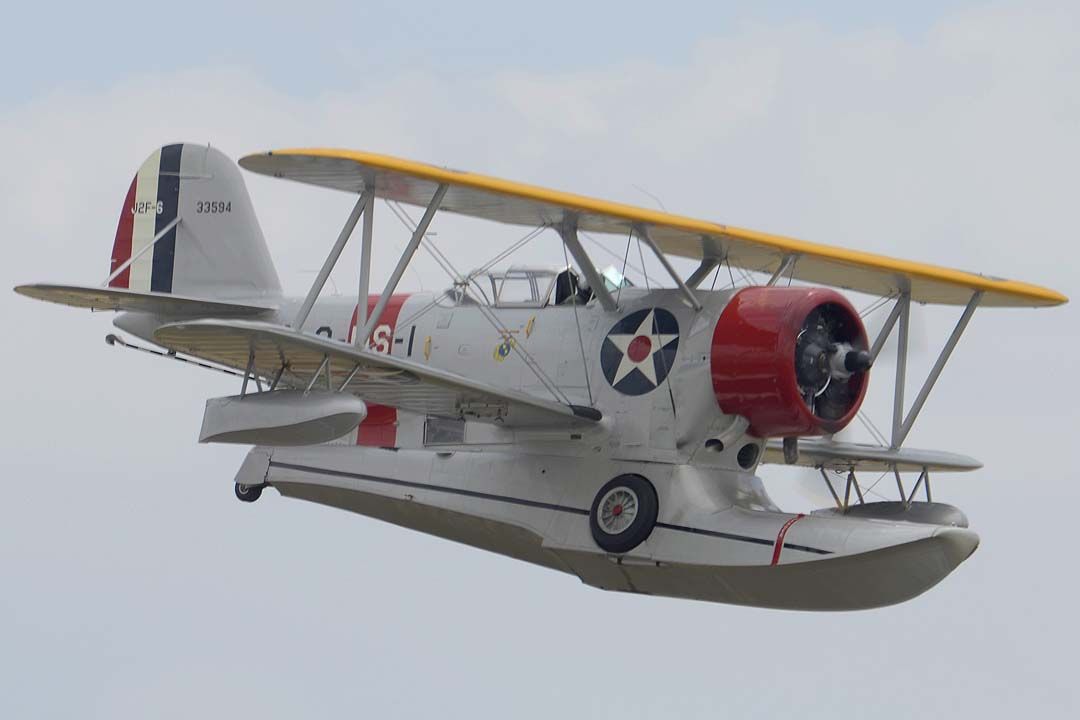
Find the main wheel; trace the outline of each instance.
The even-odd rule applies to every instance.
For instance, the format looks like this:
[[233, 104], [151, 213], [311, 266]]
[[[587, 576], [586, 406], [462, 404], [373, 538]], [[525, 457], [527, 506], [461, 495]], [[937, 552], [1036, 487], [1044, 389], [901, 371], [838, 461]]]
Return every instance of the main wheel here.
[[658, 512], [658, 501], [656, 491], [650, 482], [640, 475], [628, 474], [618, 476], [604, 485], [595, 496], [590, 513], [590, 528], [595, 542], [605, 551], [613, 553], [626, 553], [646, 540], [654, 528]]
[[236, 483], [234, 487], [235, 495], [240, 501], [249, 503], [257, 501], [261, 495], [264, 485], [248, 485]]

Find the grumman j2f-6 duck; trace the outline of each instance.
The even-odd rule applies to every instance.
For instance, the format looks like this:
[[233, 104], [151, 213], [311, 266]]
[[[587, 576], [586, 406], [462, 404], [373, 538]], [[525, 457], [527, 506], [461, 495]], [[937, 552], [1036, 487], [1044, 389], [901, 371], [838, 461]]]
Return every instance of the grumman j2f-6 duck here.
[[[285, 496], [333, 506], [576, 575], [585, 583], [605, 589], [766, 607], [817, 610], [872, 608], [911, 599], [939, 582], [977, 549], [978, 537], [957, 508], [932, 500], [931, 476], [979, 468], [979, 462], [953, 453], [911, 449], [903, 444], [970, 319], [977, 308], [1053, 306], [1067, 301], [1061, 294], [1036, 286], [761, 233], [370, 153], [323, 149], [285, 150], [247, 156], [238, 162], [245, 170], [354, 194], [357, 200], [305, 298], [285, 299], [237, 164], [212, 147], [178, 143], [157, 149], [137, 172], [124, 201], [107, 278], [100, 286], [26, 285], [15, 289], [28, 297], [85, 308], [119, 311], [115, 326], [163, 351], [110, 335], [107, 342], [232, 373], [240, 379], [239, 394], [207, 401], [200, 441], [253, 445], [235, 477], [235, 494], [252, 502], [269, 486]], [[479, 271], [461, 273], [450, 261], [451, 241], [431, 242], [429, 225], [443, 211], [531, 230]], [[858, 415], [875, 361], [895, 331], [896, 351], [891, 436], [872, 446], [833, 438]], [[959, 319], [910, 404], [907, 362], [911, 303], [957, 306]], [[755, 471], [769, 462], [801, 465], [818, 472], [835, 505], [805, 514], [784, 513], [771, 501]], [[410, 227], [411, 237], [381, 292], [370, 293], [376, 200]], [[358, 223], [361, 246], [358, 299], [319, 295]], [[494, 268], [515, 249], [543, 232], [560, 238], [564, 263], [559, 268]], [[432, 254], [453, 280], [445, 292], [398, 293], [401, 277], [420, 248]], [[634, 286], [624, 276], [631, 247], [655, 257], [673, 283], [665, 289]], [[617, 235], [627, 243], [622, 265], [599, 270], [581, 242], [592, 234]], [[871, 294], [892, 307], [881, 329], [869, 336], [860, 315], [837, 288]], [[898, 499], [874, 502], [858, 473], [889, 473]], [[701, 265], [684, 279], [669, 256], [695, 259]], [[731, 287], [703, 289], [723, 270]], [[425, 209], [414, 225], [402, 204]], [[761, 281], [736, 287], [749, 270]]]

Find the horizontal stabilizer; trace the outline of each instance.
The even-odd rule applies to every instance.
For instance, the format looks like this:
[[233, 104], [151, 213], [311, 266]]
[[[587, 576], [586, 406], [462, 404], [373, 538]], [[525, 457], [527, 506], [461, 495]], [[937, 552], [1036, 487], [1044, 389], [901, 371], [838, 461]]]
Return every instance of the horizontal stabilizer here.
[[[901, 472], [920, 472], [925, 469], [932, 472], [964, 472], [980, 469], [983, 463], [966, 456], [947, 452], [906, 448], [892, 449], [883, 446], [822, 440], [800, 439], [799, 444], [799, 456], [796, 465], [842, 471], [853, 470], [886, 472], [895, 469]], [[774, 464], [785, 464], [782, 440], [770, 440], [766, 446], [762, 462]]]
[[49, 284], [17, 285], [15, 292], [31, 298], [75, 307], [101, 311], [127, 311], [169, 316], [223, 317], [246, 316], [255, 316], [275, 311], [273, 307], [252, 305], [182, 296], [173, 294], [115, 288]]

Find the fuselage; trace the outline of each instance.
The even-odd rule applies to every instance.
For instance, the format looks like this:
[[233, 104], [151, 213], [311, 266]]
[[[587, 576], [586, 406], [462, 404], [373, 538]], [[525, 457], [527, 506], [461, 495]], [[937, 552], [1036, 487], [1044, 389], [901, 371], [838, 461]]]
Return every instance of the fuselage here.
[[[482, 305], [452, 292], [395, 295], [370, 334], [369, 350], [449, 371], [488, 384], [600, 409], [604, 419], [593, 428], [570, 431], [505, 429], [491, 424], [422, 416], [374, 405], [355, 433], [328, 444], [301, 448], [254, 448], [237, 477], [237, 483], [266, 483], [286, 495], [331, 505], [578, 575], [586, 583], [608, 589], [774, 607], [806, 609], [853, 609], [891, 604], [915, 596], [938, 582], [974, 550], [978, 536], [964, 529], [825, 514], [802, 515], [780, 512], [755, 474], [764, 440], [749, 433], [745, 420], [722, 412], [713, 391], [710, 360], [716, 322], [735, 291], [697, 292], [704, 308], [695, 312], [676, 290], [622, 289], [617, 312], [604, 311], [597, 303]], [[589, 532], [589, 512], [601, 485], [627, 472], [644, 477], [656, 488], [660, 511], [652, 534], [630, 553], [614, 556], [599, 549]], [[330, 296], [316, 303], [302, 330], [353, 343], [357, 315], [355, 301]], [[167, 319], [122, 314], [116, 325], [146, 338]], [[283, 300], [273, 323], [291, 323], [301, 300]]]

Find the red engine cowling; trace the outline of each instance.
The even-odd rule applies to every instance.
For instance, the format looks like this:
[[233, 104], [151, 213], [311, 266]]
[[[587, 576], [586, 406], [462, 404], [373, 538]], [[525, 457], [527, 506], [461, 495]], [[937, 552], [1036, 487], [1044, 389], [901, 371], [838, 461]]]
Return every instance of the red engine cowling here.
[[713, 389], [723, 413], [745, 416], [750, 422], [750, 433], [758, 437], [782, 437], [829, 434], [839, 431], [855, 417], [868, 386], [870, 360], [866, 332], [857, 312], [840, 293], [824, 288], [749, 287], [735, 294], [717, 321], [712, 342], [711, 369]]

